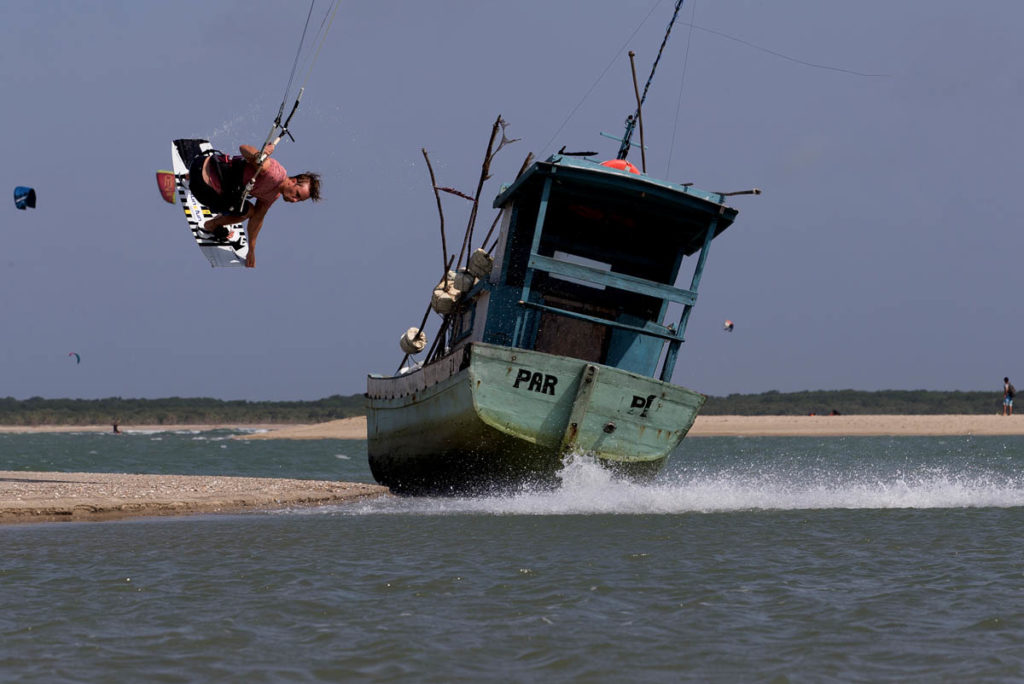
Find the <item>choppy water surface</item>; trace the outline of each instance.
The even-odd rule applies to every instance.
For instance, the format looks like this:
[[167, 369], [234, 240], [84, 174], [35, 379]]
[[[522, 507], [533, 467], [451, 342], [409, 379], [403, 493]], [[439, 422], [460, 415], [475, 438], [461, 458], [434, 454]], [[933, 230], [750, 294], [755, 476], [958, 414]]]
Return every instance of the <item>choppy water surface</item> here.
[[[567, 465], [561, 490], [476, 499], [388, 498], [342, 506], [268, 513], [102, 522], [0, 526], [0, 679], [27, 681], [517, 681], [1021, 681], [1024, 675], [1024, 437], [981, 438], [691, 438], [653, 486], [641, 487], [611, 480], [605, 471], [581, 460]], [[0, 470], [106, 471], [328, 478], [370, 482], [363, 441], [238, 441], [225, 432], [109, 435], [0, 435]]]

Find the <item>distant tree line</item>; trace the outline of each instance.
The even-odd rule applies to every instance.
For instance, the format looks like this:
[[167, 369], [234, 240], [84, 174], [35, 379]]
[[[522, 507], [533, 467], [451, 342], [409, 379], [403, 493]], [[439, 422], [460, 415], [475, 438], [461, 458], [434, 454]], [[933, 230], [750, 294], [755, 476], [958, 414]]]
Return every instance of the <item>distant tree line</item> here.
[[[301, 423], [314, 423], [365, 415], [365, 397], [361, 394], [347, 396], [335, 395], [320, 400], [283, 402], [233, 400], [229, 401], [207, 398], [125, 399], [119, 397], [103, 399], [45, 399], [38, 397], [22, 400], [0, 397], [0, 425], [85, 425], [108, 424], [137, 425]], [[773, 391], [757, 394], [733, 394], [723, 397], [709, 396], [701, 414], [708, 415], [825, 415], [834, 411], [840, 414], [981, 414], [1001, 412], [1002, 395], [998, 392], [981, 392], [905, 390], [863, 391], [847, 390], [823, 391], [783, 392]]]
[[962, 391], [890, 390], [876, 391], [837, 390], [821, 391], [783, 392], [773, 391], [757, 394], [733, 394], [723, 397], [709, 396], [701, 414], [708, 415], [826, 415], [834, 411], [840, 414], [899, 414], [912, 415], [935, 414], [984, 414], [1001, 412], [1002, 392]]
[[20, 401], [9, 397], [0, 399], [0, 424], [21, 426], [48, 425], [144, 424], [152, 425], [203, 424], [315, 423], [355, 416], [365, 415], [365, 397], [360, 394], [348, 396], [335, 395], [315, 401], [290, 401], [286, 402], [233, 400], [229, 401], [206, 398], [124, 399], [119, 397], [100, 399], [47, 399], [36, 397]]

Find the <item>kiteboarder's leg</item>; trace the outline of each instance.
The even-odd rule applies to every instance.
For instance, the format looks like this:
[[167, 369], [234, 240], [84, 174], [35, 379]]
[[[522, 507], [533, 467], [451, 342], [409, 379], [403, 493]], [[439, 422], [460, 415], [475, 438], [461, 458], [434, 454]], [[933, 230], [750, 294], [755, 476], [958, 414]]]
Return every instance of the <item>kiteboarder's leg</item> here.
[[188, 183], [189, 189], [198, 201], [215, 212], [220, 212], [222, 200], [219, 193], [210, 186], [204, 176], [205, 165], [209, 159], [209, 155], [201, 155], [192, 160], [189, 165]]
[[206, 221], [201, 230], [212, 235], [220, 240], [230, 241], [233, 237], [227, 226], [239, 223], [252, 217], [253, 213], [253, 205], [247, 202], [245, 208], [245, 213], [236, 214], [232, 213], [223, 213]]
[[233, 232], [225, 227], [242, 221], [251, 214], [252, 206], [247, 204], [245, 213], [224, 213], [225, 201], [221, 194], [208, 184], [207, 177], [210, 155], [203, 155], [193, 159], [189, 166], [189, 188], [193, 195], [203, 204], [218, 215], [208, 220], [200, 227], [201, 231], [210, 235], [214, 238], [223, 241], [231, 241], [234, 237]]

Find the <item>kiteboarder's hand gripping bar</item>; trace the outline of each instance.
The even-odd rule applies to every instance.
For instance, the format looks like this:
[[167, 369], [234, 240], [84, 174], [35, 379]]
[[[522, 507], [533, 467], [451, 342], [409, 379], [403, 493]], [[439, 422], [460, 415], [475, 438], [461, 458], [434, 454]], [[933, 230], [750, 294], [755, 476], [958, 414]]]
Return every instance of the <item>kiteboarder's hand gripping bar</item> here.
[[[272, 153], [279, 142], [286, 135], [294, 142], [295, 140], [287, 128], [299, 105], [305, 87], [301, 87], [291, 110], [286, 120], [281, 125], [281, 116], [283, 112], [284, 102], [283, 102], [266, 141], [261, 148], [255, 160], [256, 171], [244, 189], [241, 197], [240, 206], [244, 205], [255, 185], [256, 180], [263, 168], [263, 164]], [[276, 139], [273, 135], [280, 129]]]
[[[281, 125], [280, 112], [274, 123], [274, 126], [256, 161], [258, 168], [271, 155], [279, 142], [286, 134], [294, 143], [295, 140], [288, 128], [291, 120], [299, 106], [304, 89], [304, 87], [298, 91], [297, 97], [289, 114], [286, 120]], [[280, 128], [280, 132], [271, 142], [270, 138], [273, 137], [278, 128]]]

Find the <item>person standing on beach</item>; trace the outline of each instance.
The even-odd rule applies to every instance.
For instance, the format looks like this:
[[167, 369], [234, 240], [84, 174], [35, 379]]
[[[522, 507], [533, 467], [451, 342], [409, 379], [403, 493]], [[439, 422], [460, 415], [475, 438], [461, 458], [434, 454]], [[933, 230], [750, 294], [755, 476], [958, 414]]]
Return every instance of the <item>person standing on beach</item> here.
[[1015, 393], [1015, 388], [1009, 380], [1008, 377], [1004, 377], [1003, 415], [1008, 416], [1012, 415], [1013, 409], [1013, 400]]

